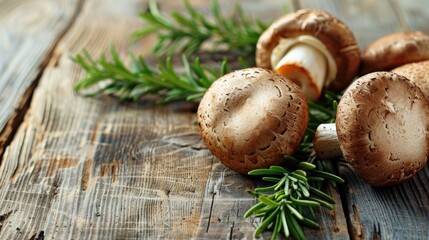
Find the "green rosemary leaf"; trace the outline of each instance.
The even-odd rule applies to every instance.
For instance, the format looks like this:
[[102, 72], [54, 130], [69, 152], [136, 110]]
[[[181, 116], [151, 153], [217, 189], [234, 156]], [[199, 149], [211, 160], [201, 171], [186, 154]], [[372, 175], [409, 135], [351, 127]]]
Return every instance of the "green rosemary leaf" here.
[[260, 202], [258, 203], [253, 206], [244, 214], [244, 218], [248, 218], [249, 217], [257, 211], [261, 209], [266, 206], [266, 204], [262, 202]]
[[259, 193], [254, 190], [246, 190], [246, 192], [254, 197], [258, 198], [260, 195]]
[[278, 191], [282, 186], [283, 188], [283, 185], [288, 178], [288, 176], [284, 176], [276, 185], [278, 185], [273, 189], [276, 191]]
[[292, 235], [295, 239], [305, 239], [305, 236], [303, 231], [301, 227], [295, 218], [290, 212], [286, 212], [285, 217], [286, 215], [287, 224]]
[[[295, 172], [293, 172], [289, 175], [291, 175], [290, 177], [291, 177], [293, 176], [295, 179], [303, 181], [307, 181], [307, 178]], [[291, 180], [293, 180], [292, 178]]]
[[326, 208], [330, 210], [334, 209], [333, 208], [333, 205], [332, 205], [327, 202], [323, 201], [323, 200], [312, 197], [307, 198], [309, 199], [320, 203], [321, 206]]
[[313, 182], [313, 181], [317, 182], [321, 182], [325, 181], [325, 179], [321, 177], [312, 176], [308, 176], [307, 179], [309, 182]]
[[315, 207], [320, 207], [320, 203], [316, 201], [308, 200], [299, 199], [291, 198], [293, 203], [296, 205], [302, 206]]
[[276, 194], [275, 200], [279, 202], [287, 197], [288, 196], [284, 194], [284, 192], [280, 194]]
[[270, 177], [263, 177], [262, 180], [269, 182], [276, 182], [276, 183], [282, 180], [282, 178]]
[[297, 218], [301, 220], [305, 218], [294, 208], [294, 207], [289, 204], [286, 204], [287, 208], [291, 211], [291, 213], [297, 217]]
[[316, 168], [316, 165], [313, 164], [308, 162], [300, 162], [299, 165], [299, 167], [304, 169], [307, 170], [312, 170]]
[[335, 204], [335, 200], [327, 194], [316, 188], [312, 187], [310, 187], [309, 191], [314, 194], [321, 198], [325, 201], [332, 204]]
[[304, 177], [308, 176], [307, 175], [306, 171], [305, 171], [301, 169], [298, 169], [293, 172]]
[[317, 170], [313, 170], [312, 173], [313, 175], [325, 178], [326, 179], [328, 179], [338, 183], [344, 183], [344, 180], [340, 177], [334, 174], [328, 172]]
[[254, 235], [257, 239], [263, 231], [267, 228], [269, 224], [273, 222], [273, 221], [276, 217], [277, 214], [280, 209], [281, 208], [276, 208], [276, 210], [271, 213], [270, 214], [258, 227], [255, 231], [254, 234]]
[[307, 187], [308, 186], [305, 186], [301, 181], [297, 183], [299, 184], [298, 185], [301, 190], [302, 194], [306, 197], [309, 197], [310, 195], [310, 193]]
[[274, 166], [270, 166], [270, 170], [276, 171], [280, 173], [288, 173], [288, 171], [284, 168], [280, 166], [272, 165]]
[[320, 225], [314, 221], [308, 218], [304, 218], [303, 220], [300, 220], [301, 223], [306, 226], [311, 228], [319, 230], [320, 229]]
[[261, 202], [262, 202], [268, 206], [273, 207], [278, 207], [279, 205], [280, 204], [275, 201], [269, 198], [265, 195], [261, 195], [259, 198]]
[[248, 172], [248, 175], [278, 175], [282, 174], [282, 173], [272, 169], [254, 169], [256, 170], [252, 170]]
[[286, 214], [282, 206], [280, 217], [281, 215], [281, 221], [283, 229], [283, 234], [284, 232], [285, 237], [289, 237], [290, 234], [288, 224], [286, 218]]
[[154, 19], [159, 24], [163, 27], [168, 28], [173, 28], [174, 26], [171, 22], [160, 13], [158, 8], [157, 7], [156, 1], [152, 0], [150, 1], [149, 2], [149, 7], [151, 14], [151, 15]]
[[274, 185], [266, 187], [263, 187], [255, 188], [256, 193], [257, 192], [267, 192], [272, 191], [276, 188], [277, 184]]
[[290, 193], [290, 190], [289, 192], [290, 186], [290, 179], [288, 176], [285, 182], [284, 193], [287, 197]]
[[276, 239], [278, 234], [279, 234], [280, 231], [282, 226], [281, 221], [281, 214], [277, 214], [276, 216], [276, 220], [274, 226], [273, 232], [272, 234], [272, 238], [270, 239], [274, 240]]

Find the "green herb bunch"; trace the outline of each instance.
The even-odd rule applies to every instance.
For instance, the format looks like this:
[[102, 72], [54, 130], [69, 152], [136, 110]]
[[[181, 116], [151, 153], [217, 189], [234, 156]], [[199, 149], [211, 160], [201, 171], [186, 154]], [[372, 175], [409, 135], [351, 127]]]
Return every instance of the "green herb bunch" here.
[[[272, 239], [275, 239], [281, 231], [287, 238], [291, 235], [296, 239], [306, 239], [301, 226], [302, 225], [316, 229], [320, 229], [320, 225], [315, 222], [316, 216], [314, 209], [322, 206], [328, 209], [333, 209], [334, 200], [318, 188], [315, 183], [320, 183], [326, 180], [342, 183], [342, 179], [334, 174], [316, 169], [316, 165], [308, 162], [300, 162], [293, 170], [290, 165], [286, 168], [279, 166], [272, 166], [267, 169], [258, 169], [249, 172], [249, 175], [265, 176], [261, 179], [274, 184], [266, 187], [257, 188], [253, 191], [247, 191], [252, 195], [258, 198], [260, 202], [255, 205], [246, 212], [244, 216], [248, 217], [253, 214], [258, 218], [262, 219], [260, 224], [254, 233], [255, 237], [259, 237], [262, 232], [268, 228], [273, 230]], [[310, 217], [305, 216], [310, 215]]]
[[[168, 17], [161, 14], [154, 1], [150, 2], [148, 11], [141, 14], [141, 19], [146, 23], [145, 27], [133, 34], [137, 39], [154, 33], [159, 41], [152, 50], [157, 59], [155, 66], [140, 55], [130, 54], [131, 66], [127, 66], [112, 46], [109, 56], [103, 55], [96, 60], [85, 51], [73, 58], [87, 73], [74, 87], [76, 91], [94, 88], [88, 95], [111, 94], [122, 100], [138, 100], [147, 95], [158, 95], [161, 103], [184, 100], [189, 101], [199, 101], [206, 91], [215, 80], [231, 70], [230, 64], [225, 60], [216, 66], [209, 66], [201, 63], [196, 55], [202, 48], [203, 43], [210, 42], [214, 44], [213, 50], [223, 47], [231, 52], [236, 52], [243, 56], [250, 56], [254, 54], [257, 40], [267, 26], [259, 21], [246, 17], [241, 7], [236, 6], [236, 14], [227, 19], [221, 14], [216, 0], [212, 0], [211, 8], [214, 19], [210, 20], [191, 6], [188, 1], [184, 0], [187, 15], [175, 12]], [[262, 180], [272, 183], [272, 185], [247, 191], [252, 195], [258, 198], [259, 202], [245, 213], [245, 217], [254, 216], [261, 219], [261, 223], [254, 233], [257, 238], [265, 229], [272, 229], [274, 238], [281, 232], [286, 236], [290, 235], [297, 239], [305, 238], [302, 226], [317, 228], [315, 208], [322, 207], [331, 209], [335, 201], [322, 191], [327, 182], [334, 184], [344, 182], [335, 174], [333, 162], [319, 160], [312, 150], [314, 134], [319, 124], [334, 121], [339, 94], [326, 92], [321, 101], [309, 103], [309, 122], [305, 136], [298, 150], [291, 156], [285, 156], [286, 166], [273, 166], [267, 169], [260, 169], [249, 172], [249, 175], [263, 176]], [[172, 65], [172, 57], [173, 53], [182, 53], [182, 67], [180, 71]], [[254, 64], [242, 60], [242, 66], [250, 66]]]
[[158, 9], [155, 1], [150, 1], [149, 7], [148, 11], [141, 14], [141, 18], [147, 25], [146, 27], [133, 33], [136, 38], [141, 38], [153, 33], [157, 34], [157, 43], [153, 49], [153, 52], [158, 55], [172, 55], [178, 53], [184, 53], [188, 55], [199, 51], [205, 42], [210, 42], [214, 45], [214, 49], [224, 47], [228, 51], [238, 52], [242, 56], [247, 56], [254, 55], [256, 44], [261, 33], [267, 26], [260, 21], [247, 17], [242, 8], [237, 4], [235, 14], [226, 19], [220, 11], [219, 4], [215, 1], [211, 1], [211, 12], [214, 19], [210, 21], [205, 16], [194, 9], [187, 0], [184, 3], [188, 14], [184, 14], [177, 12], [173, 12], [169, 18], [161, 14]]
[[152, 94], [162, 96], [160, 102], [164, 103], [174, 101], [184, 100], [189, 101], [199, 100], [210, 86], [214, 80], [230, 71], [227, 62], [223, 61], [218, 68], [206, 66], [200, 63], [199, 58], [194, 58], [191, 63], [185, 55], [182, 56], [183, 72], [178, 72], [174, 67], [170, 57], [163, 61], [160, 60], [157, 67], [151, 67], [141, 55], [137, 57], [130, 53], [131, 61], [131, 67], [126, 67], [112, 46], [111, 51], [111, 61], [104, 54], [96, 61], [85, 51], [74, 58], [74, 61], [80, 65], [87, 73], [79, 82], [74, 85], [74, 90], [79, 91], [96, 85], [96, 90], [85, 95], [92, 96], [102, 94], [111, 94], [116, 96], [121, 100], [137, 100], [145, 96]]

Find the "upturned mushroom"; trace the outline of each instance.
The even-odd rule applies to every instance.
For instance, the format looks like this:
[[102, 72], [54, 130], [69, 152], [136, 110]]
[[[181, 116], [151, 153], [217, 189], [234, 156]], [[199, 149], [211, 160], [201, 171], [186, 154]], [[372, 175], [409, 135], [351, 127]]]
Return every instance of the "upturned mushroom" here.
[[246, 175], [250, 170], [267, 167], [271, 165], [281, 163], [284, 155], [292, 154], [298, 147], [305, 133], [308, 121], [308, 107], [306, 99], [299, 87], [291, 81], [269, 70], [258, 68], [250, 68], [229, 73], [214, 82], [202, 98], [197, 112], [199, 125], [203, 141], [212, 154], [218, 158], [223, 164], [231, 169]]
[[339, 103], [335, 124], [319, 126], [315, 134], [314, 147], [317, 155], [322, 158], [329, 158], [336, 157], [342, 154], [345, 160], [350, 163], [361, 178], [373, 186], [385, 186], [399, 183], [410, 178], [425, 165], [429, 151], [429, 115], [428, 100], [414, 83], [402, 76], [391, 72], [375, 72], [366, 75], [355, 81], [345, 92]]
[[275, 21], [259, 38], [256, 49], [256, 66], [264, 68], [271, 69], [295, 82], [300, 86], [308, 100], [317, 100], [320, 96], [323, 89], [328, 88], [335, 90], [343, 90], [354, 78], [358, 70], [360, 62], [360, 51], [353, 34], [345, 24], [333, 16], [324, 11], [312, 9], [306, 9], [285, 15]]
[[422, 32], [418, 31], [412, 32], [397, 32], [382, 37], [376, 40], [368, 46], [362, 54], [361, 74], [377, 71], [389, 71], [395, 68], [409, 63], [429, 60], [429, 36]]
[[413, 82], [418, 86], [419, 86], [422, 91], [426, 97], [427, 98], [429, 99], [429, 61], [419, 61], [421, 62], [410, 63], [396, 68], [391, 71], [394, 72], [403, 76], [404, 76]]

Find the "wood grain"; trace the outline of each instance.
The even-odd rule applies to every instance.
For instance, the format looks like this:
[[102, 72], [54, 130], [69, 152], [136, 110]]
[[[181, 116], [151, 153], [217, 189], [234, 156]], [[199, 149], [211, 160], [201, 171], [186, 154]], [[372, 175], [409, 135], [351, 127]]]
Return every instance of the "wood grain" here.
[[351, 236], [356, 239], [426, 239], [429, 234], [429, 229], [426, 227], [429, 222], [429, 188], [429, 168], [426, 166], [419, 174], [409, 181], [393, 187], [377, 188], [372, 187], [362, 181], [348, 164], [340, 164], [341, 175], [348, 180], [345, 186], [345, 194], [352, 229]]
[[[6, 239], [43, 237], [57, 239], [105, 238], [112, 239], [137, 238], [171, 238], [175, 239], [252, 236], [255, 225], [242, 218], [244, 211], [256, 200], [245, 193], [245, 187], [253, 184], [253, 180], [245, 179], [222, 166], [203, 146], [195, 123], [196, 117], [187, 105], [182, 103], [156, 107], [152, 101], [143, 100], [138, 103], [119, 103], [116, 98], [104, 97], [89, 99], [75, 94], [71, 87], [83, 74], [82, 70], [70, 60], [70, 56], [86, 48], [91, 55], [96, 56], [107, 50], [112, 42], [124, 58], [131, 43], [129, 34], [141, 26], [137, 15], [147, 5], [137, 0], [119, 1], [85, 1], [79, 15], [72, 27], [57, 45], [37, 87], [28, 114], [5, 154], [3, 163], [0, 167], [0, 201], [4, 203], [0, 207], [1, 224], [0, 237]], [[153, 40], [149, 38], [131, 47], [146, 55]], [[160, 5], [160, 9], [172, 8], [165, 2]]]
[[[69, 59], [84, 48], [93, 56], [98, 56], [114, 44], [122, 59], [126, 59], [128, 49], [147, 56], [155, 39], [150, 37], [136, 43], [131, 42], [130, 33], [143, 26], [137, 14], [147, 8], [147, 1], [133, 0], [66, 0], [56, 1], [50, 0], [22, 1], [0, 1], [0, 126], [5, 137], [13, 140], [4, 153], [0, 166], [0, 239], [129, 239], [251, 239], [259, 221], [253, 218], [243, 219], [243, 213], [257, 201], [245, 191], [261, 184], [260, 180], [240, 175], [224, 167], [202, 144], [196, 124], [195, 105], [182, 103], [158, 106], [152, 100], [144, 99], [136, 103], [120, 103], [113, 97], [85, 98], [73, 92], [72, 85], [83, 76], [83, 71]], [[426, 226], [429, 222], [429, 168], [427, 167], [409, 182], [391, 188], [373, 188], [364, 183], [346, 163], [339, 163], [339, 172], [348, 183], [337, 189], [331, 187], [326, 190], [337, 202], [333, 211], [321, 209], [318, 215], [322, 229], [318, 231], [306, 229], [306, 235], [311, 239], [426, 239], [429, 233]], [[247, 13], [269, 22], [284, 12], [308, 7], [325, 9], [341, 19], [352, 28], [362, 49], [376, 38], [391, 32], [410, 29], [428, 31], [426, 1], [373, 0], [318, 1], [314, 0], [299, 0], [277, 1], [264, 5], [255, 0], [240, 1]], [[162, 12], [183, 11], [182, 1], [157, 1]], [[191, 4], [206, 14], [210, 14], [208, 1], [202, 0], [190, 0]], [[220, 0], [223, 11], [231, 11], [234, 5], [231, 1]], [[271, 238], [270, 231], [262, 234], [262, 240]], [[29, 110], [21, 114], [30, 102]]]
[[17, 127], [21, 122], [30, 101], [32, 94], [40, 76], [42, 74], [47, 62], [51, 58], [51, 53], [56, 43], [72, 22], [79, 8], [80, 4], [80, 0], [62, 0], [58, 1], [50, 0], [43, 0], [31, 1], [22, 0], [18, 1], [0, 1], [0, 107], [0, 159], [4, 150], [9, 143]]

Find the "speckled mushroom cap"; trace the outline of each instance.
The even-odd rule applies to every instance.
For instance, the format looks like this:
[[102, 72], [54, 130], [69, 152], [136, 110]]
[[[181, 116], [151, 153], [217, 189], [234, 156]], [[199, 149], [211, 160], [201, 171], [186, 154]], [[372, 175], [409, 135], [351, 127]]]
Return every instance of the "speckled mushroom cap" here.
[[419, 62], [406, 64], [397, 68], [396, 68], [391, 71], [401, 75], [406, 77], [416, 84], [421, 89], [425, 96], [429, 99], [429, 61], [423, 61]]
[[336, 121], [337, 134], [344, 157], [364, 180], [374, 186], [383, 186], [396, 184], [410, 178], [425, 165], [429, 151], [429, 114], [428, 101], [416, 85], [401, 75], [389, 72], [375, 72], [365, 75], [357, 80], [347, 89], [339, 103]]
[[281, 162], [284, 155], [292, 154], [300, 144], [306, 129], [308, 121], [308, 106], [304, 95], [296, 84], [272, 71], [259, 68], [250, 68], [230, 73], [216, 80], [205, 94], [200, 103], [198, 110], [198, 120], [203, 140], [210, 151], [227, 167], [240, 173], [247, 174], [250, 170], [267, 167]]
[[429, 36], [422, 32], [416, 31], [414, 32], [396, 32], [382, 37], [370, 44], [362, 54], [362, 66], [361, 73], [364, 74], [376, 71], [386, 71], [405, 64], [418, 61], [429, 60]]
[[360, 62], [360, 51], [353, 34], [345, 24], [333, 16], [326, 12], [320, 10], [310, 9], [304, 9], [296, 12], [285, 15], [275, 21], [259, 38], [256, 49], [256, 65], [263, 68], [272, 69], [270, 58], [273, 50], [279, 43], [282, 38], [292, 38], [304, 35], [310, 35], [320, 40], [325, 45], [332, 55], [337, 65], [337, 77], [332, 81], [328, 87], [335, 90], [341, 90], [348, 86], [355, 76], [358, 70]]

